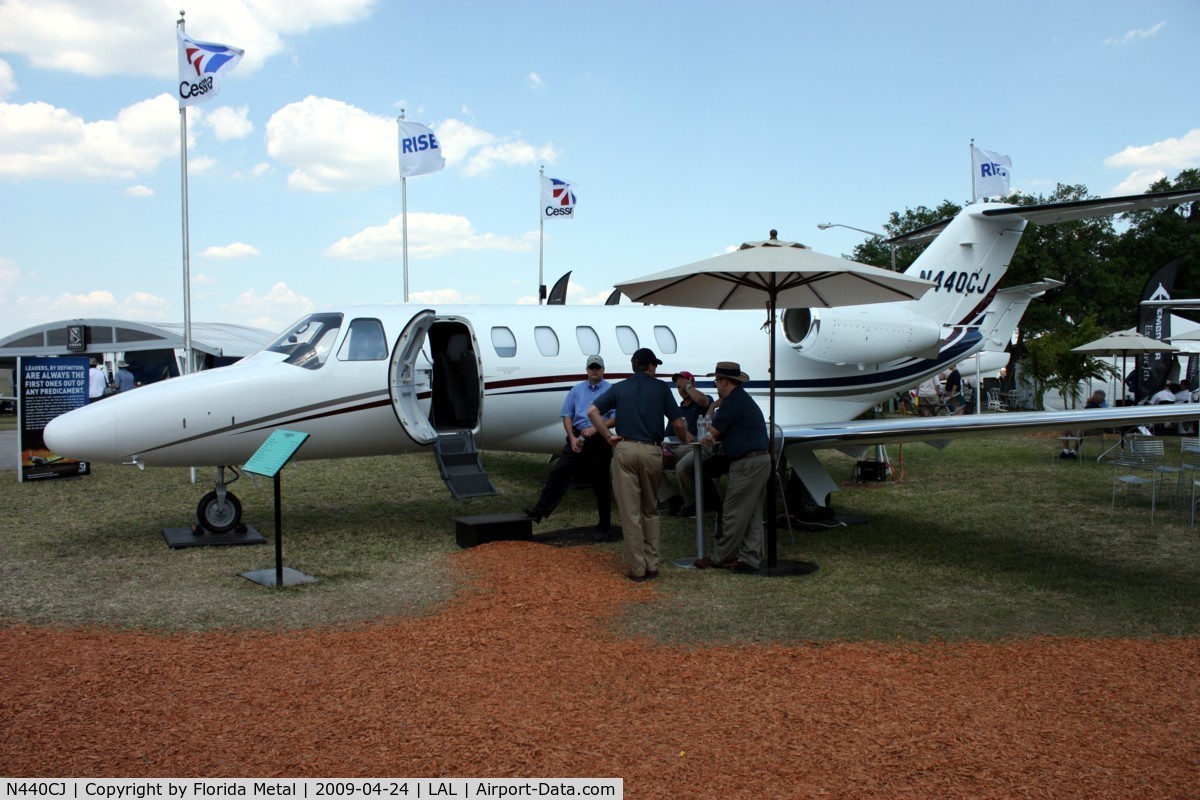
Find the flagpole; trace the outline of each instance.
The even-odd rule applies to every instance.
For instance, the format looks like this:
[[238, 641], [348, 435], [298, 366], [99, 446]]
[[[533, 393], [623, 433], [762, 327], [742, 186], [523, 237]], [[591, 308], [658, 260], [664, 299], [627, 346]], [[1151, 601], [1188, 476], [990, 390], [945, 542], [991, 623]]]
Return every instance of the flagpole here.
[[[184, 363], [181, 374], [190, 374], [192, 366], [192, 350], [190, 296], [190, 261], [187, 162], [187, 152], [186, 137], [187, 123], [186, 106], [180, 106], [181, 176], [182, 243], [183, 280], [184, 298]], [[181, 30], [185, 30], [184, 13], [181, 9], [177, 27]]]
[[537, 285], [538, 300], [540, 306], [544, 296], [544, 224], [545, 214], [540, 208], [541, 203], [540, 201], [544, 176], [544, 164], [539, 168], [539, 182], [538, 186], [539, 208], [539, 273]]
[[[403, 274], [403, 302], [407, 303], [409, 299], [408, 243], [408, 232], [406, 178], [402, 173], [401, 177], [402, 191], [402, 252]], [[400, 131], [399, 123], [405, 119], [405, 109], [402, 109], [398, 119], [398, 136]]]
[[971, 175], [971, 189], [972, 203], [977, 200], [975, 177], [974, 156], [974, 140], [973, 137], [970, 141], [969, 150], [969, 159]]

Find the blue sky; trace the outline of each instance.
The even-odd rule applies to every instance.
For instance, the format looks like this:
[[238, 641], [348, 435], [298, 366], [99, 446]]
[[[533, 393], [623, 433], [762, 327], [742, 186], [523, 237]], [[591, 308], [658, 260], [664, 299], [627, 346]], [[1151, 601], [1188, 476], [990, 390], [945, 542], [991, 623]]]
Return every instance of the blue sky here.
[[824, 253], [847, 254], [864, 236], [846, 228], [817, 229], [823, 221], [879, 231], [892, 210], [971, 199], [969, 143], [1012, 157], [1014, 189], [1047, 194], [1059, 183], [1084, 183], [1094, 196], [1141, 192], [1154, 179], [1200, 165], [1200, 92], [1191, 65], [1200, 36], [1200, 4], [1193, 0], [949, 2], [437, 2], [390, 0], [208, 0], [202, 3], [150, 0], [0, 0], [0, 337], [45, 322], [86, 316], [174, 322], [184, 319], [175, 21], [183, 6], [190, 36], [247, 50], [216, 98], [188, 110], [192, 320], [247, 323], [274, 329], [319, 306], [403, 300], [396, 116], [432, 125], [448, 158], [444, 172], [408, 179], [410, 300], [426, 304], [537, 302], [539, 169], [577, 184], [577, 219], [545, 223], [545, 283], [572, 271], [568, 303], [604, 302], [614, 282], [704, 258], [775, 229]]

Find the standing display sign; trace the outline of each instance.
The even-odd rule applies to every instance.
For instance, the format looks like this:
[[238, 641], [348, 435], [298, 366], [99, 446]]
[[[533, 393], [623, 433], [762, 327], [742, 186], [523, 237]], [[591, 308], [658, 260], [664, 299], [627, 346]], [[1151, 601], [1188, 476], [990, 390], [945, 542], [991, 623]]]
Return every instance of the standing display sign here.
[[313, 582], [317, 579], [284, 566], [282, 555], [281, 482], [279, 473], [310, 435], [306, 433], [276, 429], [243, 466], [243, 471], [274, 478], [275, 551], [275, 569], [240, 573], [243, 577], [265, 586], [281, 587]]
[[90, 474], [90, 462], [72, 460], [51, 451], [45, 445], [43, 433], [49, 421], [62, 414], [87, 404], [89, 359], [74, 357], [19, 357], [18, 362], [18, 412], [19, 482], [51, 478], [74, 477]]

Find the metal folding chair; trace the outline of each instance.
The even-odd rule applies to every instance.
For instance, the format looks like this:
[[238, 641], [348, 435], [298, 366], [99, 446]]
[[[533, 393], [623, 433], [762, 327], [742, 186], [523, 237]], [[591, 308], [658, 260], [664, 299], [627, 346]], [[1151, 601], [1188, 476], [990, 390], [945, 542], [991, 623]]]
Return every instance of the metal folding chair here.
[[1166, 480], [1170, 468], [1164, 469], [1162, 462], [1164, 455], [1164, 445], [1162, 439], [1150, 438], [1132, 438], [1127, 440], [1125, 449], [1109, 459], [1114, 468], [1110, 509], [1110, 518], [1115, 514], [1115, 498], [1118, 487], [1123, 487], [1127, 490], [1143, 487], [1149, 487], [1151, 495], [1151, 524], [1153, 524], [1156, 509], [1157, 487], [1159, 483]]

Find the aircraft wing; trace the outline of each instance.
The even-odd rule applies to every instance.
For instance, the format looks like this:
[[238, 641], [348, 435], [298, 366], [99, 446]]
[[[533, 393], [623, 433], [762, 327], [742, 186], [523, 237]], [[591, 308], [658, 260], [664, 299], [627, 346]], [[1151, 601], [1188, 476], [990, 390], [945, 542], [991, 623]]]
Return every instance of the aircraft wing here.
[[[1200, 200], [1200, 190], [1188, 189], [1136, 195], [1100, 198], [1044, 204], [985, 209], [980, 212], [983, 216], [990, 217], [1016, 216], [1034, 224], [1050, 224], [1128, 212], [1133, 210], [1179, 204]], [[928, 243], [950, 223], [948, 218], [886, 240], [885, 244], [898, 246]]]
[[1200, 419], [1200, 404], [1164, 404], [1153, 406], [1130, 406], [1117, 408], [1056, 411], [1012, 412], [935, 417], [910, 417], [817, 424], [808, 426], [781, 426], [787, 445], [798, 445], [811, 449], [896, 443], [910, 441], [937, 441], [976, 435], [1043, 430], [1063, 430], [1116, 428]]

